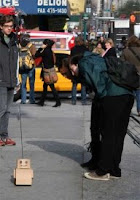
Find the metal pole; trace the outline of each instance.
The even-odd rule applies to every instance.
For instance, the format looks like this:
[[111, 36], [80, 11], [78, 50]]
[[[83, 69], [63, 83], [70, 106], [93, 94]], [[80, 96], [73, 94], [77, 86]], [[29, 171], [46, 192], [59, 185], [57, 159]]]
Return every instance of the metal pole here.
[[86, 20], [83, 20], [84, 30], [84, 41], [86, 41]]

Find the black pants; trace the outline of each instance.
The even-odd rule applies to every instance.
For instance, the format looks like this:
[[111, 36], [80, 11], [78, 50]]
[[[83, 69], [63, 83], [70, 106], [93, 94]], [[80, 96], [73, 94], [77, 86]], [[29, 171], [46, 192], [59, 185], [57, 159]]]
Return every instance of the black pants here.
[[97, 166], [97, 171], [96, 169], [97, 174], [101, 175], [105, 174], [109, 172], [115, 175], [121, 176], [121, 171], [119, 167], [119, 165], [121, 161], [122, 151], [123, 151], [124, 139], [126, 134], [129, 121], [129, 117], [134, 101], [134, 99], [132, 95], [123, 95], [121, 96], [109, 97], [105, 97], [101, 99], [97, 99], [93, 100], [92, 104], [91, 113], [91, 150], [93, 165], [94, 167]]
[[100, 151], [101, 145], [101, 111], [100, 100], [95, 98], [95, 100], [94, 98], [92, 102], [91, 113], [91, 123], [90, 128], [91, 132], [91, 136], [90, 151], [92, 155], [92, 158], [91, 158], [93, 165], [93, 166], [95, 169], [99, 160]]
[[44, 82], [43, 86], [43, 90], [42, 95], [40, 101], [41, 102], [45, 103], [44, 102], [45, 100], [47, 95], [47, 91], [48, 85], [50, 87], [53, 93], [54, 98], [56, 101], [57, 104], [58, 102], [59, 104], [60, 100], [58, 93], [55, 88], [54, 84], [47, 84]]
[[102, 175], [108, 172], [113, 172], [114, 174], [119, 172], [120, 174], [118, 175], [121, 175], [119, 165], [121, 161], [122, 151], [123, 151], [124, 139], [126, 134], [129, 121], [129, 117], [134, 101], [134, 99], [132, 95], [121, 95], [123, 96], [106, 97], [102, 98], [100, 102], [101, 114], [101, 125], [101, 146], [99, 159], [97, 173], [98, 175]]

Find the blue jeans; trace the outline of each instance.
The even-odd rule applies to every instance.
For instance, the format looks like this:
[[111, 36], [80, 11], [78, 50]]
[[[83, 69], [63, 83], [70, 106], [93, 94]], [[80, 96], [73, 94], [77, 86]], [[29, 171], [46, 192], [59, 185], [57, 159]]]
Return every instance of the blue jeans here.
[[135, 93], [136, 93], [136, 98], [137, 108], [137, 112], [140, 112], [140, 89], [137, 89]]
[[27, 73], [25, 73], [21, 74], [22, 81], [21, 86], [21, 101], [22, 103], [26, 103], [26, 97], [27, 93], [26, 89], [27, 77], [29, 77], [30, 90], [29, 97], [30, 103], [35, 103], [34, 87], [35, 77], [35, 68], [34, 68]]
[[[72, 91], [72, 102], [75, 103], [76, 103], [76, 99], [77, 99], [76, 95], [77, 91], [77, 84], [79, 83], [73, 82]], [[81, 84], [81, 99], [83, 104], [86, 103], [86, 87], [85, 86]]]
[[9, 121], [10, 107], [13, 101], [14, 93], [14, 89], [10, 89], [9, 91], [6, 87], [0, 87], [0, 136], [3, 140], [4, 139], [8, 137], [8, 125]]

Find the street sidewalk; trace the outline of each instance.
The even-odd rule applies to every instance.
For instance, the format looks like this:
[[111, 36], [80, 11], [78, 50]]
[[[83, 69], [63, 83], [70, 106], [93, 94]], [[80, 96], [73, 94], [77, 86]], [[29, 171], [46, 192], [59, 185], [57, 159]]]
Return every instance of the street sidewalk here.
[[[85, 145], [86, 143], [90, 142], [90, 133], [89, 129], [90, 123], [90, 105], [82, 106], [80, 101], [75, 106], [71, 105], [69, 100], [62, 101], [62, 106], [57, 108], [52, 108], [53, 102], [47, 102], [47, 106], [42, 107], [32, 104], [20, 105], [18, 102], [14, 103], [12, 108], [9, 127], [10, 136], [16, 141], [17, 145], [12, 147], [4, 146], [6, 147], [0, 147], [0, 200], [21, 200], [25, 199], [34, 200], [109, 200], [140, 200], [140, 149], [136, 146], [128, 135], [126, 137], [121, 165], [122, 171], [122, 178], [118, 180], [112, 180], [103, 182], [101, 181], [94, 181], [88, 180], [83, 177], [84, 170], [80, 167], [80, 163], [84, 162], [90, 158], [90, 154], [86, 152]], [[30, 158], [34, 173], [33, 186], [15, 186], [12, 179], [13, 171], [16, 166], [16, 160], [22, 157], [21, 132], [20, 130], [19, 111], [21, 109], [21, 119], [23, 142], [24, 158]], [[136, 109], [134, 105], [132, 112], [136, 115]], [[132, 129], [134, 125], [132, 120], [130, 123]], [[140, 132], [140, 128], [136, 127], [139, 132]]]

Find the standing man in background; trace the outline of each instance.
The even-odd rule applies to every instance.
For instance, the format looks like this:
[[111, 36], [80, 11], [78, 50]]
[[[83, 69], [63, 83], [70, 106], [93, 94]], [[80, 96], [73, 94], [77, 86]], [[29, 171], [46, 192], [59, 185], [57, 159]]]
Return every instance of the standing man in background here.
[[14, 26], [14, 20], [12, 16], [8, 15], [6, 16], [2, 16], [0, 19], [0, 70], [0, 146], [9, 145], [13, 145], [17, 144], [13, 140], [9, 138], [8, 133], [8, 127], [9, 119], [10, 107], [13, 101], [14, 93], [14, 88], [16, 85], [16, 76], [17, 66], [18, 54], [17, 39], [16, 35], [12, 32], [12, 30]]
[[[28, 34], [22, 34], [20, 37], [20, 42], [19, 40], [20, 46], [20, 55], [23, 49], [23, 53], [25, 51], [30, 58], [30, 59], [32, 66], [30, 69], [28, 69], [25, 67], [25, 63], [22, 63], [22, 65], [19, 69], [19, 73], [21, 74], [22, 83], [21, 81], [21, 104], [26, 104], [27, 92], [26, 86], [27, 82], [27, 78], [29, 77], [30, 90], [29, 95], [29, 103], [31, 104], [35, 104], [34, 84], [35, 82], [35, 70], [34, 57], [36, 52], [36, 48], [34, 44], [31, 43], [30, 39], [30, 35]], [[25, 54], [22, 59], [25, 60]], [[20, 59], [21, 56], [19, 56], [19, 61]]]
[[[80, 36], [79, 36], [75, 38], [75, 45], [71, 50], [71, 57], [77, 55], [77, 54], [81, 54], [85, 52], [86, 51], [88, 51], [88, 49], [85, 45], [84, 43], [84, 39]], [[76, 95], [77, 91], [77, 84], [80, 83], [77, 77], [75, 76], [74, 75], [72, 82], [72, 105], [76, 105], [76, 101], [77, 99]], [[86, 105], [86, 86], [81, 83], [81, 95], [82, 105]]]

